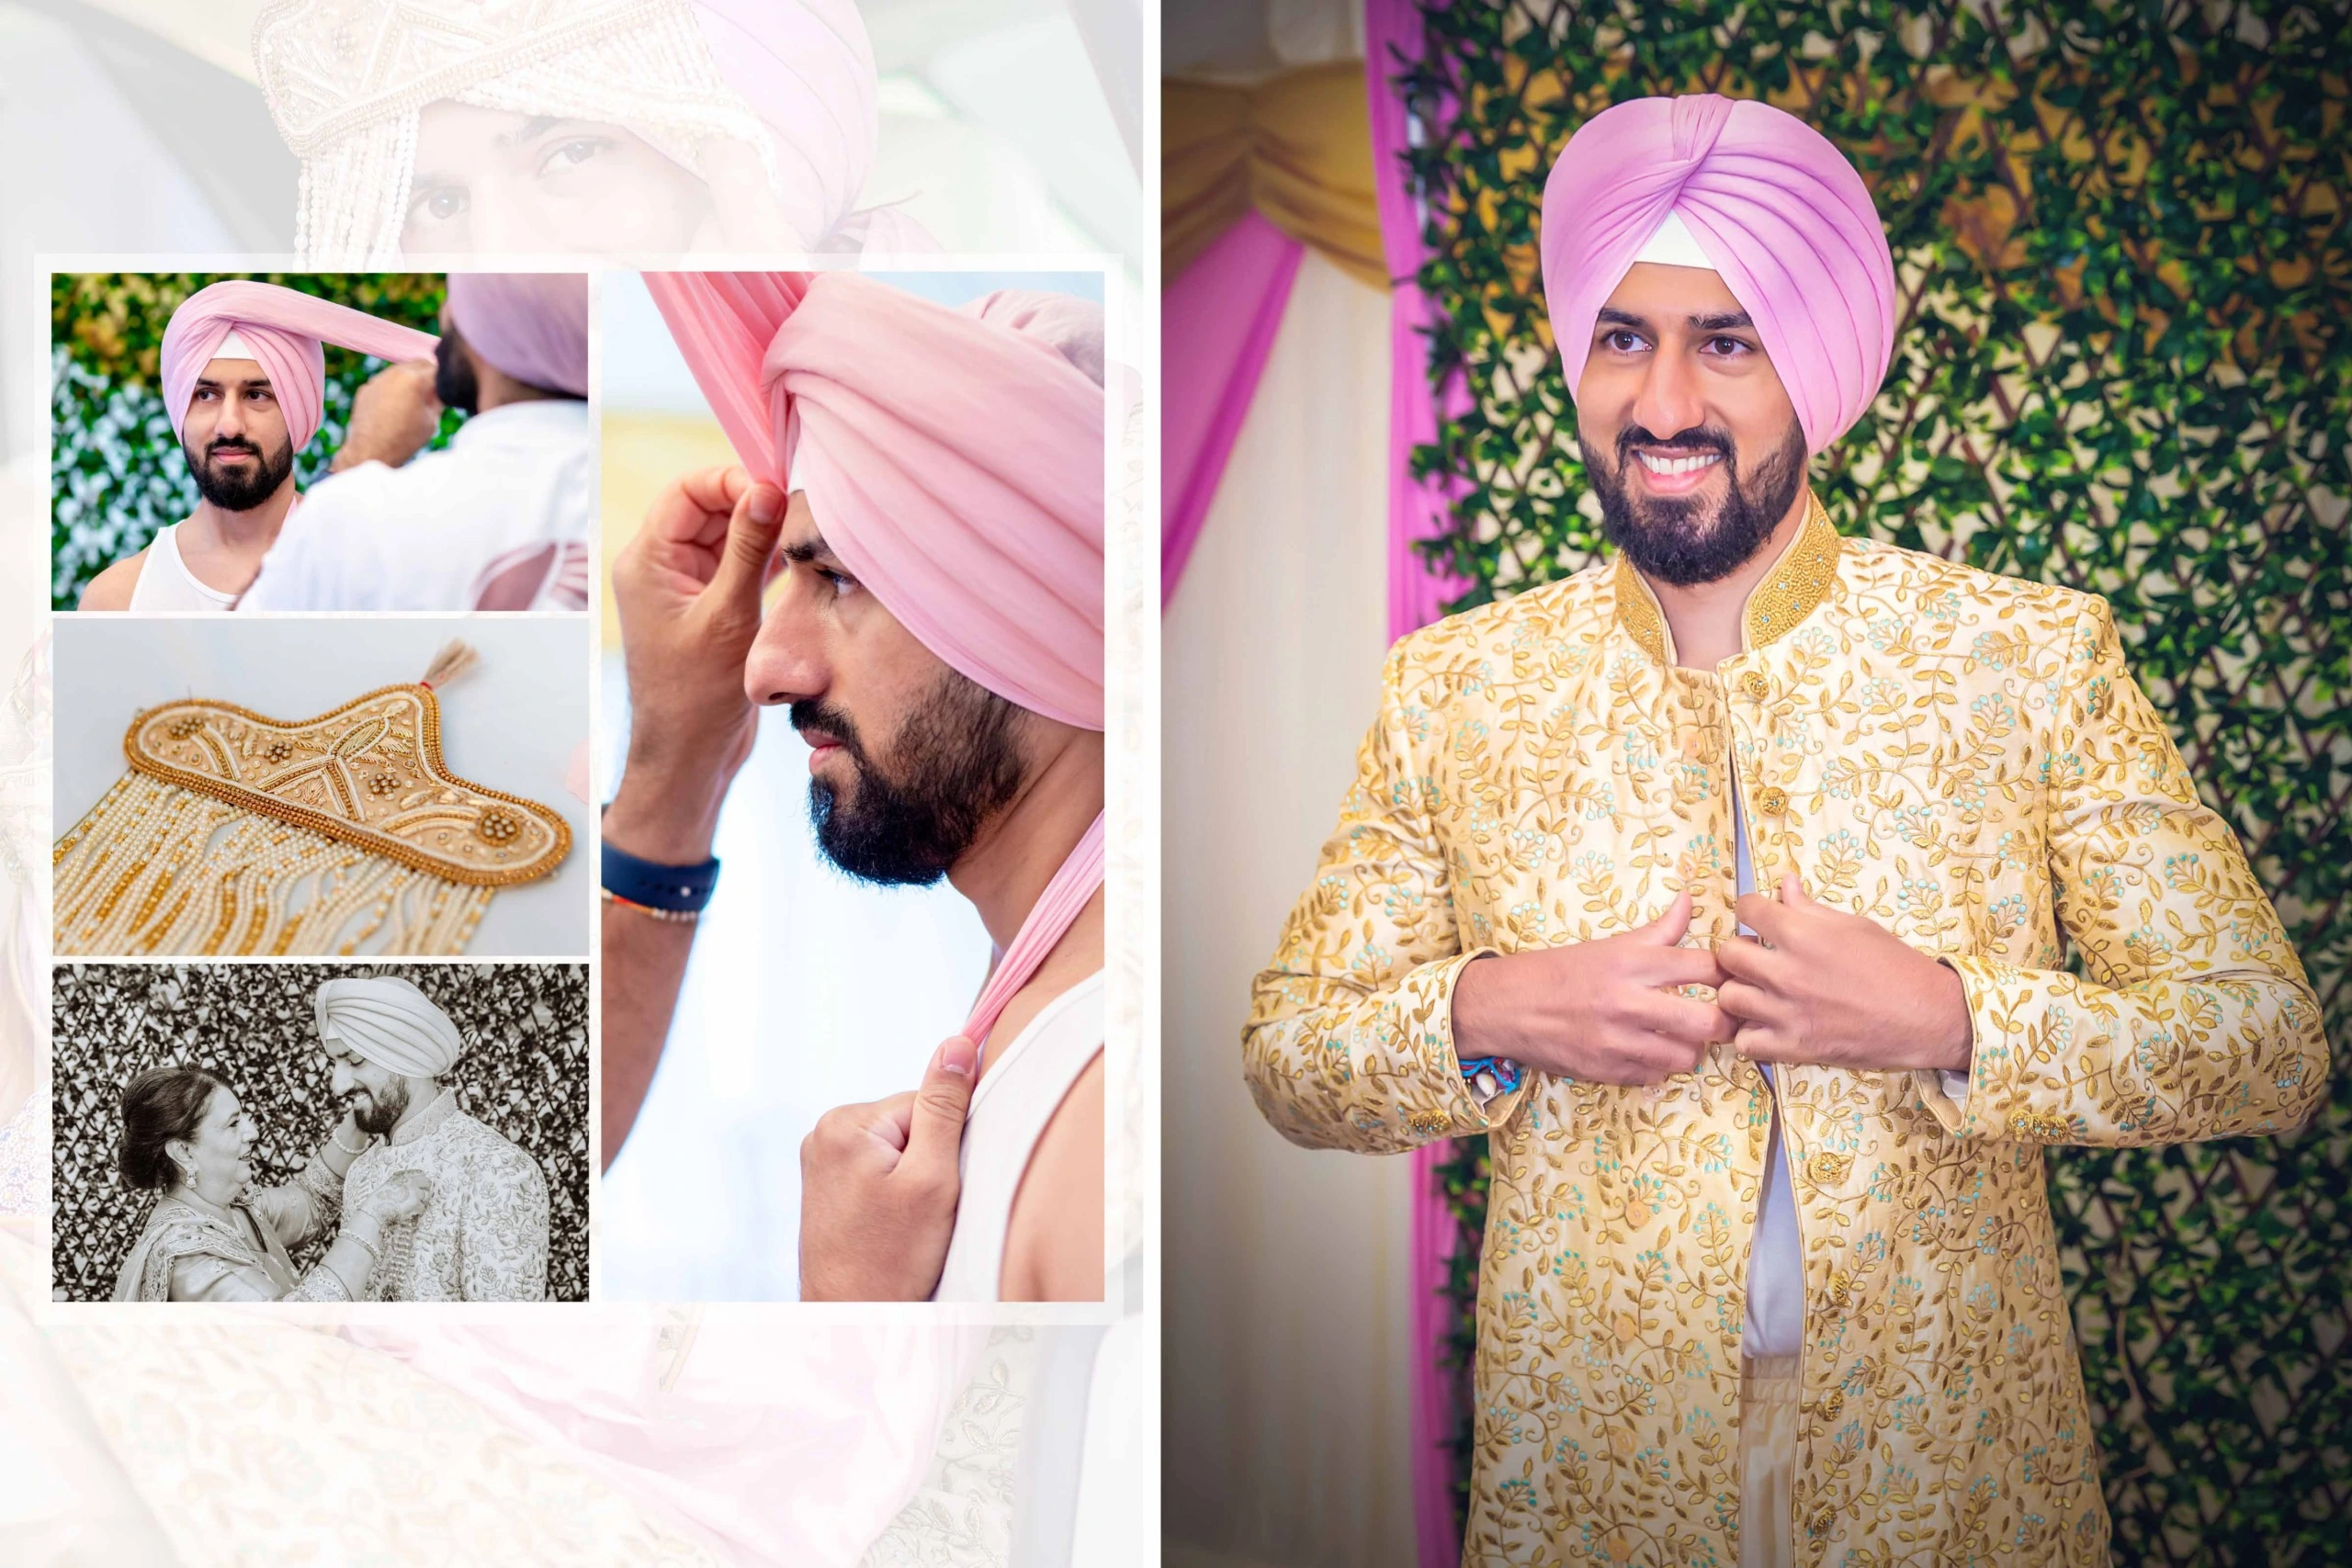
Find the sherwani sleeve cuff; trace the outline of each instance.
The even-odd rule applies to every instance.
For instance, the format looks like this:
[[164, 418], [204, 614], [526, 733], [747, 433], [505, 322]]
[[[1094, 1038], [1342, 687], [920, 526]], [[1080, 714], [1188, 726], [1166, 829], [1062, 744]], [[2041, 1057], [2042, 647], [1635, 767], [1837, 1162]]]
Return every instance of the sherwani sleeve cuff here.
[[2008, 1055], [1999, 1047], [2000, 1028], [1996, 1016], [2004, 1013], [2002, 990], [2007, 980], [2007, 1001], [2013, 1009], [2019, 972], [2008, 965], [1972, 956], [1938, 954], [1939, 961], [1954, 971], [1962, 982], [1973, 1043], [1970, 1065], [1965, 1072], [1922, 1068], [1912, 1073], [1921, 1100], [1947, 1133], [1956, 1136], [2000, 1136], [2006, 1124], [1984, 1114], [1986, 1108], [2002, 1102], [1998, 1069]]
[[[1499, 954], [1499, 950], [1487, 945], [1430, 964], [1406, 981], [1408, 985], [1427, 975], [1434, 987], [1434, 1005], [1429, 1015], [1442, 1049], [1445, 1084], [1456, 1099], [1450, 1107], [1450, 1125], [1438, 1136], [1457, 1137], [1488, 1132], [1506, 1123], [1526, 1095], [1532, 1074], [1521, 1065], [1510, 1064], [1515, 1070], [1507, 1088], [1493, 1072], [1474, 1077], [1465, 1071], [1452, 1029], [1453, 993], [1463, 971], [1473, 960]], [[1490, 1089], [1482, 1086], [1481, 1078], [1496, 1086]]]

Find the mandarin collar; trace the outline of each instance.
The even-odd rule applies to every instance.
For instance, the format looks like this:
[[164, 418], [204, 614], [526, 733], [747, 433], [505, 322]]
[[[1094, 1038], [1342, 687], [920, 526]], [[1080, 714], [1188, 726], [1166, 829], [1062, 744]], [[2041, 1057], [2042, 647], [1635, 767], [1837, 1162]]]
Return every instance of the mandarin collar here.
[[[1749, 594], [1742, 612], [1742, 654], [1763, 649], [1795, 627], [1826, 598], [1835, 583], [1844, 543], [1817, 496], [1808, 487], [1806, 519]], [[1647, 582], [1621, 551], [1616, 558], [1614, 570], [1615, 617], [1619, 625], [1661, 666], [1675, 669], [1671, 635], [1662, 611]]]
[[457, 1112], [458, 1105], [455, 1089], [445, 1086], [435, 1101], [396, 1128], [384, 1141], [388, 1146], [400, 1147], [414, 1143], [444, 1125]]

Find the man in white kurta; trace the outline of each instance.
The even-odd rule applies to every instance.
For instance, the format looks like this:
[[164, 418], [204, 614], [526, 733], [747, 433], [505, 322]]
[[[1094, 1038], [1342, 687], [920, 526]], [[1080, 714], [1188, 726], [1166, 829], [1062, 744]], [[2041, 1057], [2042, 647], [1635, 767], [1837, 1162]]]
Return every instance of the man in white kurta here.
[[[584, 276], [455, 274], [450, 278], [442, 344], [429, 376], [423, 366], [395, 366], [368, 381], [356, 402], [353, 427], [329, 477], [314, 485], [278, 536], [240, 609], [278, 611], [585, 609], [588, 543], [595, 506], [595, 447], [587, 402], [587, 292]], [[424, 453], [443, 406], [467, 407], [473, 413], [443, 450]]]
[[461, 1110], [455, 1089], [441, 1080], [452, 1072], [464, 1043], [453, 1021], [413, 983], [390, 976], [334, 979], [321, 987], [314, 1002], [321, 1039], [333, 1062], [335, 1092], [352, 1101], [358, 1130], [380, 1137], [353, 1160], [345, 1178], [344, 1202], [356, 1205], [404, 1170], [427, 1178], [433, 1194], [416, 1221], [384, 1225], [381, 1254], [361, 1299], [371, 1301], [501, 1301], [545, 1299], [548, 1242], [548, 1199], [544, 1177], [531, 1155]]

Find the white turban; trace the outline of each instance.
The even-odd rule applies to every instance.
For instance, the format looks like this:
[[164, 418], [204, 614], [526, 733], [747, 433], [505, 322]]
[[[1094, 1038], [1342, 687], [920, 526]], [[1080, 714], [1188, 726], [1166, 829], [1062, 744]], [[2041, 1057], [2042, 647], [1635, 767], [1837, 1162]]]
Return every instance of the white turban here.
[[342, 1043], [372, 1064], [396, 1073], [417, 1077], [437, 1077], [451, 1070], [463, 1050], [463, 1042], [454, 1022], [411, 981], [395, 977], [331, 979], [318, 989], [314, 1002], [320, 1035], [324, 1042]]

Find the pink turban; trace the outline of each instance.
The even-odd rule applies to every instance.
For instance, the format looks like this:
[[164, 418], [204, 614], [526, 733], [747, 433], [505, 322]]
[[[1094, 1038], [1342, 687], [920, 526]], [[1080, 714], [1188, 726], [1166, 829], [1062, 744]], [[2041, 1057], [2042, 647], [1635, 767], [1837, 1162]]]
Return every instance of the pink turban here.
[[296, 452], [303, 449], [315, 433], [323, 414], [324, 365], [322, 341], [393, 362], [431, 357], [439, 341], [435, 336], [285, 288], [244, 279], [214, 283], [191, 296], [172, 314], [160, 348], [162, 391], [175, 435], [180, 435], [196, 382], [233, 331], [268, 377]]
[[1089, 335], [1077, 323], [1091, 312], [1094, 363], [1100, 364], [1100, 309], [1005, 292], [954, 310], [872, 278], [847, 273], [648, 274], [647, 285], [734, 448], [756, 479], [805, 491], [827, 543], [902, 625], [946, 664], [1009, 701], [1065, 724], [1103, 728], [1104, 390], [1076, 365]]
[[496, 369], [530, 386], [584, 399], [588, 389], [588, 289], [583, 273], [525, 274], [450, 273], [447, 279], [447, 319], [467, 344]]
[[1540, 255], [1547, 303], [1572, 396], [1589, 355], [1598, 313], [1651, 238], [1674, 216], [1752, 319], [1767, 353], [1792, 400], [1810, 453], [1823, 451], [1847, 431], [1874, 399], [1891, 360], [1896, 324], [1896, 289], [1885, 232], [1860, 175], [1834, 145], [1798, 118], [1762, 102], [1701, 94], [1631, 100], [1602, 111], [1573, 134], [1549, 175], [1544, 197]]

